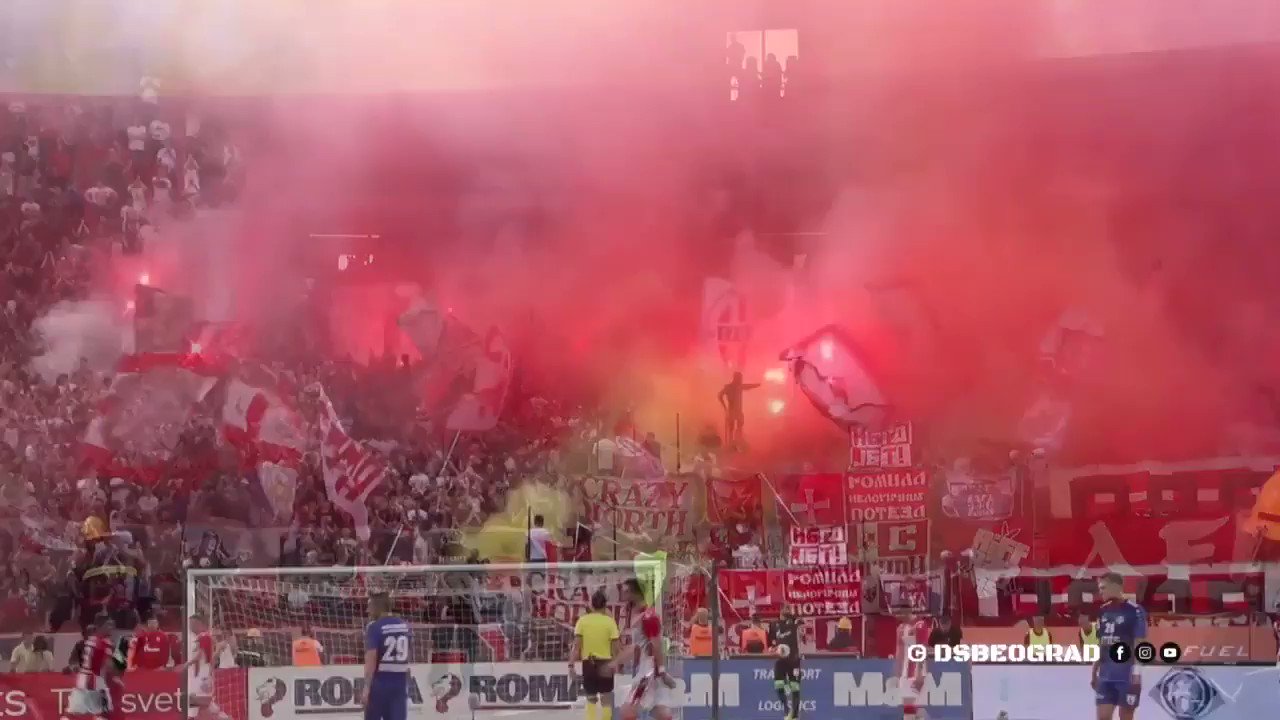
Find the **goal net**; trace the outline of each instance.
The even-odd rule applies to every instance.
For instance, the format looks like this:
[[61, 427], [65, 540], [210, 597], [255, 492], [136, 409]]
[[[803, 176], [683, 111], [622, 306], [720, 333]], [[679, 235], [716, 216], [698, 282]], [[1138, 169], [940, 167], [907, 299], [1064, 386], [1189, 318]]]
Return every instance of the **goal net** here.
[[[576, 619], [589, 610], [592, 594], [602, 589], [621, 630], [624, 656], [632, 651], [632, 611], [624, 600], [623, 584], [630, 578], [640, 578], [662, 618], [669, 672], [682, 680], [688, 623], [697, 607], [705, 606], [707, 580], [700, 570], [662, 559], [641, 561], [451, 566], [410, 566], [194, 570], [187, 575], [188, 647], [194, 646], [191, 617], [208, 618], [217, 642], [224, 644], [215, 673], [215, 701], [232, 720], [288, 720], [319, 715], [338, 719], [363, 717], [360, 702], [363, 679], [363, 642], [370, 594], [388, 593], [397, 614], [412, 625], [410, 718], [548, 720], [583, 717], [580, 672], [571, 676], [568, 667]], [[617, 675], [614, 705], [623, 703], [631, 678], [625, 673]], [[306, 648], [314, 639], [322, 664], [309, 666]]]

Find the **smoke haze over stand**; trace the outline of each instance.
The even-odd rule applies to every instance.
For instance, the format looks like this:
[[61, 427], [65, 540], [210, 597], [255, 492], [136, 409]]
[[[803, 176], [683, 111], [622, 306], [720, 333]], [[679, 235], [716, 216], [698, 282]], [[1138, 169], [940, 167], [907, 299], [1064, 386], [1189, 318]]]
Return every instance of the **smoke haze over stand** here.
[[[796, 250], [808, 255], [801, 299], [784, 320], [757, 336], [750, 365], [765, 369], [783, 345], [830, 321], [867, 338], [900, 405], [957, 448], [981, 436], [1005, 437], [1037, 387], [1035, 347], [1065, 307], [1082, 306], [1108, 328], [1103, 369], [1085, 384], [1076, 423], [1091, 451], [1119, 454], [1214, 449], [1216, 431], [1230, 418], [1254, 411], [1251, 383], [1272, 378], [1267, 318], [1276, 312], [1265, 285], [1278, 261], [1266, 238], [1276, 219], [1267, 204], [1280, 182], [1267, 130], [1277, 118], [1273, 48], [1217, 49], [1164, 57], [1111, 57], [1032, 63], [1047, 32], [1042, 14], [989, 11], [950, 17], [916, 3], [859, 5], [855, 13], [815, 3], [797, 5], [803, 61], [826, 86], [773, 113], [727, 112], [691, 67], [691, 38], [708, 27], [756, 27], [757, 17], [663, 19], [636, 8], [578, 20], [597, 32], [552, 29], [559, 43], [512, 44], [518, 13], [467, 52], [468, 93], [371, 97], [274, 95], [254, 101], [257, 142], [245, 145], [252, 175], [230, 270], [237, 316], [250, 321], [289, 312], [313, 232], [376, 232], [403, 246], [421, 245], [401, 269], [475, 327], [497, 323], [524, 337], [524, 358], [552, 383], [571, 376], [618, 407], [636, 405], [639, 421], [669, 442], [673, 413], [682, 412], [687, 437], [704, 420], [720, 421], [712, 394], [723, 376], [707, 375], [692, 354], [702, 276], [726, 272], [740, 226], [756, 229], [763, 251], [785, 268]], [[388, 55], [403, 63], [373, 64], [385, 45], [353, 42], [305, 79], [369, 91], [395, 80], [420, 47], [447, 54], [440, 42], [401, 43]], [[928, 352], [908, 352], [891, 336], [864, 286], [879, 280], [904, 281], [940, 326]], [[1082, 27], [1192, 28], [1165, 7], [1131, 3], [1076, 21]], [[748, 437], [762, 444], [765, 426], [798, 435], [840, 438], [794, 397], [784, 419], [769, 427], [763, 408], [749, 407]], [[583, 89], [549, 88], [557, 74], [593, 84], [574, 70], [599, 66], [622, 80]], [[1224, 39], [1257, 24], [1257, 13], [1218, 16], [1209, 35]], [[846, 49], [834, 41], [842, 25], [897, 29]], [[768, 232], [825, 230], [823, 240], [776, 242]], [[714, 208], [727, 187], [730, 223], [719, 223]], [[308, 36], [322, 39], [332, 18], [315, 18]], [[766, 296], [776, 269], [754, 273]], [[1248, 301], [1254, 321], [1236, 320], [1235, 308]], [[668, 26], [680, 20], [700, 30], [672, 35]], [[377, 12], [358, 25], [374, 35]], [[801, 210], [779, 206], [799, 194]]]

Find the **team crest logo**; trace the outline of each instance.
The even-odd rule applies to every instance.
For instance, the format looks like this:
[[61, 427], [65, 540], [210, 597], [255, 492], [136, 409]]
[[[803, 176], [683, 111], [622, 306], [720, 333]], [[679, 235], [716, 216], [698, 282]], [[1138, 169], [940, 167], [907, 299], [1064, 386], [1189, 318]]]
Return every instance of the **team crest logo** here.
[[741, 369], [745, 358], [745, 351], [750, 332], [745, 300], [733, 285], [723, 280], [709, 281], [705, 291], [704, 306], [704, 330], [725, 366], [735, 369]]
[[1198, 720], [1208, 716], [1224, 704], [1224, 700], [1216, 685], [1195, 668], [1177, 668], [1168, 672], [1151, 690], [1150, 695], [1174, 720]]
[[462, 692], [462, 679], [456, 674], [448, 673], [435, 680], [431, 685], [431, 694], [435, 699], [435, 707], [437, 712], [442, 713], [448, 712], [450, 702]]
[[272, 677], [255, 688], [255, 696], [260, 705], [261, 715], [265, 718], [273, 717], [274, 712], [274, 706], [284, 699], [287, 692], [286, 685], [282, 680]]

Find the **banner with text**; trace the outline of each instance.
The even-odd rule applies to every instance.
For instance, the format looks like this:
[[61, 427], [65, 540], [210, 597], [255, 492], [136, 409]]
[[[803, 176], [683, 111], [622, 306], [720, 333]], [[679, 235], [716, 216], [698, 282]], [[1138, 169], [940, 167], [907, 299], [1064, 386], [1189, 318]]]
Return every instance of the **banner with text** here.
[[861, 578], [857, 568], [846, 566], [842, 568], [783, 569], [784, 600], [799, 617], [840, 617], [860, 614]]
[[855, 567], [840, 568], [777, 569], [759, 570], [726, 570], [719, 573], [723, 617], [730, 623], [750, 618], [753, 614], [763, 618], [778, 617], [783, 604], [790, 604], [798, 617], [825, 617], [836, 618], [859, 614], [861, 610], [861, 576]]
[[848, 566], [848, 540], [846, 528], [839, 526], [806, 527], [794, 526], [790, 530], [790, 564], [797, 567], [812, 566]]
[[587, 476], [576, 481], [576, 490], [587, 519], [597, 530], [596, 558], [613, 558], [616, 539], [618, 559], [630, 558], [637, 553], [664, 550], [676, 556], [690, 555], [694, 550], [696, 534], [704, 516], [704, 505], [699, 481], [691, 476], [671, 476], [655, 479], [599, 477]]
[[[1273, 663], [1277, 655], [1277, 644], [1271, 628], [1266, 626], [1221, 624], [1214, 619], [1201, 617], [1169, 623], [1155, 617], [1148, 631], [1148, 641], [1157, 647], [1170, 642], [1178, 644], [1182, 650], [1181, 664], [1228, 664], [1258, 662]], [[1025, 641], [1026, 626], [967, 626], [962, 629], [965, 642], [988, 644], [1019, 644]], [[1074, 626], [1048, 627], [1054, 639], [1072, 641], [1078, 637], [1078, 628]]]
[[[0, 718], [22, 718], [28, 720], [59, 720], [68, 714], [67, 706], [76, 681], [75, 676], [61, 673], [0, 673]], [[183, 674], [168, 670], [132, 671], [125, 675], [123, 688], [112, 698], [130, 720], [169, 720], [178, 716], [185, 717], [184, 693], [182, 688]], [[248, 720], [243, 711], [246, 697], [245, 670], [219, 670], [214, 684], [217, 704], [235, 720]]]
[[[563, 663], [484, 663], [469, 664], [416, 664], [409, 666], [409, 716], [438, 718], [442, 720], [471, 720], [480, 711], [569, 711], [582, 695], [580, 678], [570, 675]], [[363, 669], [360, 665], [254, 668], [249, 670], [250, 705], [247, 720], [293, 720], [318, 716], [357, 717], [361, 714], [360, 698], [364, 688]]]
[[[899, 720], [903, 717], [902, 698], [892, 660], [867, 660], [808, 657], [801, 671], [803, 686], [801, 715], [824, 720]], [[735, 720], [775, 720], [784, 714], [773, 685], [775, 663], [772, 659], [744, 659], [725, 660], [719, 667], [719, 717]], [[920, 692], [920, 703], [932, 720], [966, 720], [970, 719], [970, 669], [961, 663], [931, 663]], [[685, 702], [682, 714], [684, 720], [711, 720], [713, 707], [712, 662], [704, 658], [684, 661]]]

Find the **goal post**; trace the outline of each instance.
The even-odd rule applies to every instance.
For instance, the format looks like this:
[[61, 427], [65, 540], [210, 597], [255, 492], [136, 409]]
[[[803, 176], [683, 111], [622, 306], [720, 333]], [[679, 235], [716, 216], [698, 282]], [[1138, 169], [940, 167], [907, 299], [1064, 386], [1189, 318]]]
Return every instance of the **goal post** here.
[[[227, 644], [215, 675], [215, 701], [232, 720], [288, 720], [319, 715], [341, 719], [363, 717], [359, 703], [369, 596], [385, 592], [393, 601], [394, 612], [412, 627], [410, 718], [503, 718], [534, 720], [581, 717], [580, 677], [567, 671], [575, 622], [590, 609], [592, 595], [602, 590], [621, 631], [624, 654], [631, 651], [632, 610], [625, 601], [624, 583], [639, 578], [652, 606], [661, 614], [671, 676], [681, 678], [690, 618], [716, 596], [707, 571], [659, 557], [620, 561], [423, 566], [317, 567], [246, 569], [193, 569], [186, 574], [186, 623], [187, 649], [193, 648], [192, 617], [207, 619], [218, 642]], [[321, 665], [306, 665], [304, 657], [294, 658], [294, 643], [310, 639], [322, 649]], [[629, 678], [619, 674], [614, 704], [622, 703]]]

